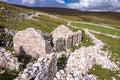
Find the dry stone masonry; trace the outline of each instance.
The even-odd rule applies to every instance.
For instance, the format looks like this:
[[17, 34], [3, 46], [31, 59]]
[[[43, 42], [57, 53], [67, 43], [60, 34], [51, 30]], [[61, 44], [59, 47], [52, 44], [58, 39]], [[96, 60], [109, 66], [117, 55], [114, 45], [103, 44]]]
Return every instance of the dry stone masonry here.
[[42, 55], [47, 53], [51, 53], [53, 51], [53, 47], [55, 51], [63, 51], [70, 48], [72, 46], [77, 45], [81, 43], [81, 40], [82, 34], [80, 30], [76, 32], [73, 32], [68, 28], [63, 25], [60, 26], [54, 30], [51, 34], [53, 36], [47, 36], [40, 31], [38, 30], [36, 30], [32, 28], [27, 28], [26, 30], [20, 31], [17, 33], [15, 35], [13, 39], [14, 47], [14, 51], [15, 49], [16, 53], [18, 53], [22, 55], [29, 56], [34, 58], [38, 58]]
[[55, 53], [50, 53], [52, 54], [46, 54], [40, 57], [36, 62], [29, 66], [25, 69], [24, 70], [24, 71], [20, 73], [16, 79], [13, 80], [32, 80], [30, 79], [39, 80], [53, 80], [54, 77], [57, 71], [57, 57]]
[[15, 35], [13, 39], [14, 46], [13, 44], [14, 48], [14, 51], [15, 49], [16, 53], [18, 53], [22, 55], [30, 56], [34, 58], [38, 58], [44, 54], [49, 53], [53, 52], [52, 51], [52, 48], [49, 41], [45, 40], [43, 34], [39, 31], [32, 28], [27, 28], [26, 30], [20, 31], [17, 33]]
[[53, 37], [54, 48], [56, 51], [60, 51], [63, 50], [68, 49], [72, 46], [79, 45], [81, 43], [82, 33], [80, 30], [76, 32], [72, 32], [70, 29], [63, 25], [58, 26], [52, 33], [51, 31], [51, 33]]

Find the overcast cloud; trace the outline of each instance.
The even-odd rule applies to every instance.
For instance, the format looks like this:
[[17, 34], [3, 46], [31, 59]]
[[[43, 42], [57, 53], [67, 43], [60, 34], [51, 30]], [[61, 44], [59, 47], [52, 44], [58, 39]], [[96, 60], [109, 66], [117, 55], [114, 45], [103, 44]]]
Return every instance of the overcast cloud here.
[[24, 5], [29, 6], [44, 7], [61, 7], [70, 8], [77, 9], [85, 11], [115, 11], [120, 12], [120, 0], [0, 0], [3, 1], [10, 3]]

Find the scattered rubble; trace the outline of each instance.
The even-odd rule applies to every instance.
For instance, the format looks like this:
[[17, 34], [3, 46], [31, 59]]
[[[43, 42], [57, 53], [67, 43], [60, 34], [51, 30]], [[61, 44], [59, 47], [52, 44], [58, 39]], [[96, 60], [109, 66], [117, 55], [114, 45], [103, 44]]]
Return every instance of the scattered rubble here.
[[38, 60], [39, 61], [37, 61], [30, 66], [29, 66], [25, 69], [24, 70], [24, 71], [20, 73], [16, 79], [13, 80], [32, 80], [30, 79], [39, 80], [53, 80], [54, 77], [57, 71], [57, 57], [55, 53], [50, 53], [52, 54], [46, 54], [41, 56]]
[[15, 30], [11, 30], [6, 28], [5, 31], [6, 34], [13, 36], [19, 31]]
[[19, 13], [20, 18], [24, 20], [33, 20], [38, 18], [41, 14], [38, 12], [34, 13], [30, 12], [28, 13]]
[[19, 62], [18, 63], [18, 58], [13, 56], [12, 56], [11, 52], [5, 50], [7, 49], [4, 48], [0, 48], [0, 70], [1, 72], [1, 68], [7, 69], [5, 68], [12, 70], [16, 70], [16, 71], [20, 70], [20, 67], [21, 69], [23, 64]]
[[114, 71], [119, 70], [119, 67], [116, 65], [117, 64], [109, 60], [108, 55], [109, 57], [108, 52], [102, 51], [100, 50], [104, 47], [104, 43], [99, 40], [93, 35], [86, 30], [85, 29], [85, 33], [93, 40], [93, 42], [95, 45], [87, 47], [81, 47], [80, 49], [76, 50], [72, 53], [70, 55], [67, 61], [66, 68], [65, 68], [61, 70], [56, 73], [56, 78], [55, 76], [54, 80], [97, 80], [97, 76], [96, 76], [92, 74], [88, 74], [90, 68], [91, 69], [96, 63], [96, 65], [100, 65], [103, 68], [110, 69], [108, 70]]

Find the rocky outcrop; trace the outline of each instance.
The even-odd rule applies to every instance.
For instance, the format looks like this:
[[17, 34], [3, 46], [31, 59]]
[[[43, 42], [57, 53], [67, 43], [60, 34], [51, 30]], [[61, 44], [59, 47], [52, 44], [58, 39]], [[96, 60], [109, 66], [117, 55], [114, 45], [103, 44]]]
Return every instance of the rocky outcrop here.
[[19, 13], [19, 15], [20, 19], [27, 20], [33, 20], [39, 18], [40, 14], [41, 16], [40, 12], [35, 12], [37, 13], [31, 12], [27, 12], [29, 13]]
[[5, 31], [6, 34], [13, 36], [19, 31], [15, 30], [11, 30], [6, 28]]
[[13, 41], [14, 45], [13, 46], [15, 51], [21, 55], [29, 56], [34, 58], [38, 58], [42, 55], [47, 53], [51, 53], [52, 52], [52, 48], [49, 40], [45, 39], [44, 38], [43, 34], [38, 30], [36, 30], [32, 28], [27, 28], [26, 30], [20, 31], [14, 35], [16, 36], [13, 37]]
[[[63, 25], [58, 26], [52, 33], [51, 31], [51, 33], [53, 37], [54, 48], [56, 51], [60, 51], [63, 50], [68, 49], [72, 46], [79, 45], [81, 42], [82, 32], [80, 30], [76, 32], [72, 32], [70, 29]], [[61, 42], [61, 44], [58, 43]]]
[[30, 66], [29, 66], [25, 69], [24, 70], [24, 71], [20, 73], [16, 79], [13, 80], [32, 80], [30, 79], [39, 80], [53, 80], [54, 77], [57, 71], [57, 58], [55, 53], [50, 53], [52, 54], [46, 54], [42, 56], [37, 60], [39, 61], [37, 61]]
[[18, 71], [21, 67], [22, 69], [22, 66], [23, 64], [19, 62], [18, 63], [18, 58], [13, 56], [12, 56], [11, 52], [7, 51], [5, 50], [7, 49], [1, 48], [0, 49], [0, 70], [3, 69], [1, 70], [6, 69], [14, 70]]

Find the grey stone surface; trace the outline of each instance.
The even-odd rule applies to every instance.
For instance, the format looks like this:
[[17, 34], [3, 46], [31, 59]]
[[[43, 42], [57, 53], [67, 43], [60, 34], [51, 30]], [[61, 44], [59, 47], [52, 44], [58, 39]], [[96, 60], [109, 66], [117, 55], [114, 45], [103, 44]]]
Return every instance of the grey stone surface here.
[[73, 35], [68, 35], [70, 36], [66, 37], [66, 40], [65, 45], [66, 43], [65, 47], [68, 49], [73, 46]]
[[60, 38], [54, 39], [53, 43], [54, 41], [54, 44], [55, 51], [61, 51], [65, 50], [65, 41], [62, 37]]

